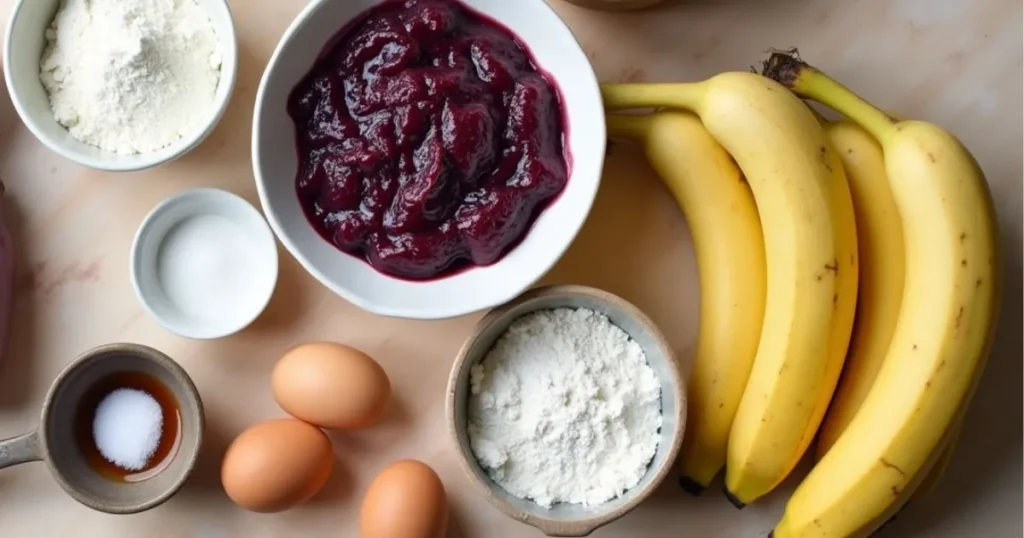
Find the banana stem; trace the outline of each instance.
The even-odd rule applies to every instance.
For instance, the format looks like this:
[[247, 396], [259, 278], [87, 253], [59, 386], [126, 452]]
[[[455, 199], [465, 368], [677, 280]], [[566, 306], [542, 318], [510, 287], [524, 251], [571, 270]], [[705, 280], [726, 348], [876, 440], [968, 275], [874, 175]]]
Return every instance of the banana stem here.
[[638, 116], [634, 115], [611, 114], [606, 116], [606, 125], [608, 136], [615, 138], [621, 138], [629, 140], [641, 141], [645, 140], [650, 129], [653, 118], [649, 115]]
[[601, 86], [601, 90], [605, 108], [609, 110], [618, 110], [634, 108], [663, 107], [681, 108], [696, 112], [702, 102], [706, 89], [704, 83], [655, 83], [651, 84], [606, 84]]
[[834, 109], [858, 123], [880, 141], [887, 139], [894, 131], [894, 125], [898, 121], [862, 98], [824, 73], [801, 60], [795, 52], [774, 52], [763, 65], [762, 75], [772, 79], [787, 87], [799, 96], [817, 101]]

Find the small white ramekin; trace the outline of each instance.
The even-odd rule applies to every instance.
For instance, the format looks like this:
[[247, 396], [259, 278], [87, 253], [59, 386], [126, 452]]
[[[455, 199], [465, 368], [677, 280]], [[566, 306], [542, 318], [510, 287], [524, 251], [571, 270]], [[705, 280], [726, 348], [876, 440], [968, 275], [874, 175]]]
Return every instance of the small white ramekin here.
[[[278, 279], [279, 261], [274, 235], [260, 212], [245, 200], [230, 192], [209, 188], [198, 188], [185, 191], [164, 200], [154, 208], [139, 227], [132, 246], [130, 271], [133, 287], [144, 308], [165, 328], [183, 337], [195, 339], [214, 339], [228, 336], [242, 330], [256, 320], [270, 302]], [[194, 258], [184, 257], [185, 251], [168, 252], [171, 242], [180, 247], [183, 241], [188, 244], [199, 241], [202, 253], [230, 251], [233, 243], [245, 242], [244, 259], [233, 259], [229, 266], [202, 260], [196, 250], [190, 251]], [[203, 295], [202, 290], [238, 289], [244, 285], [244, 292], [228, 294], [228, 298]], [[173, 266], [177, 272], [168, 275], [162, 256], [178, 256], [178, 261]], [[172, 238], [185, 224], [190, 227], [189, 240]], [[215, 232], [224, 230], [226, 225], [231, 231], [230, 238]], [[189, 289], [198, 291], [183, 294], [174, 292]], [[219, 225], [211, 229], [211, 218]], [[173, 280], [177, 289], [169, 285]]]

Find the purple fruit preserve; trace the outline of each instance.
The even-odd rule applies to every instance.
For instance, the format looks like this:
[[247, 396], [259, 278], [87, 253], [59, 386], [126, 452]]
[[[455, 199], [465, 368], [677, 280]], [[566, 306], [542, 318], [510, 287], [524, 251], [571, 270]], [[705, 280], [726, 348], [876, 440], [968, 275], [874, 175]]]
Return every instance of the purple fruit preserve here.
[[291, 95], [288, 106], [295, 125], [299, 158], [296, 190], [307, 217], [320, 234], [343, 251], [365, 258], [374, 268], [386, 274], [409, 279], [430, 279], [469, 266], [495, 263], [523, 238], [540, 212], [565, 188], [569, 172], [562, 107], [556, 85], [539, 69], [524, 46], [506, 28], [452, 0], [407, 0], [383, 2], [340, 33]]

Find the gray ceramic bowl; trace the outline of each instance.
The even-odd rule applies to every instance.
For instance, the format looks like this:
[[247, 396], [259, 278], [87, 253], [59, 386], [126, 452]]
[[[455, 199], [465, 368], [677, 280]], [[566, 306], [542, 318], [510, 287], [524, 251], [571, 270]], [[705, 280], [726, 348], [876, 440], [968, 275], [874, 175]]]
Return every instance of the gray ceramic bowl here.
[[[686, 402], [685, 388], [675, 356], [657, 328], [641, 311], [621, 298], [596, 289], [579, 286], [553, 286], [531, 290], [509, 303], [493, 310], [481, 320], [460, 351], [451, 373], [447, 389], [446, 420], [455, 442], [461, 466], [478, 491], [490, 502], [510, 517], [536, 527], [549, 536], [575, 537], [588, 535], [598, 528], [623, 516], [649, 496], [672, 470], [684, 434]], [[533, 311], [560, 307], [587, 308], [604, 314], [641, 346], [651, 367], [661, 380], [663, 424], [659, 446], [647, 473], [637, 485], [618, 498], [598, 506], [585, 508], [581, 505], [560, 504], [548, 509], [532, 502], [515, 498], [493, 482], [477, 462], [471, 450], [467, 432], [467, 405], [470, 367], [482, 360], [494, 343], [517, 318]]]
[[[204, 428], [203, 405], [194, 384], [182, 368], [166, 355], [149, 347], [133, 344], [112, 344], [90, 350], [76, 359], [58, 375], [45, 398], [39, 429], [21, 436], [0, 441], [0, 469], [27, 462], [45, 461], [60, 486], [76, 500], [93, 509], [114, 514], [136, 513], [158, 506], [174, 495], [186, 481], [195, 466], [202, 441]], [[180, 437], [174, 455], [158, 473], [145, 480], [133, 482], [118, 482], [105, 477], [87, 461], [75, 438], [76, 417], [89, 390], [102, 378], [122, 372], [141, 372], [155, 378], [168, 389], [177, 402], [180, 415]]]

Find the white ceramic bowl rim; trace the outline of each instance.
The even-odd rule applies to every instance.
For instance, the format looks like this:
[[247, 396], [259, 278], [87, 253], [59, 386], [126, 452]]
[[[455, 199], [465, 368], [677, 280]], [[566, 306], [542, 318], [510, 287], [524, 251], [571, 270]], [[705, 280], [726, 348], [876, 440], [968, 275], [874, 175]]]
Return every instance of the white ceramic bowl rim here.
[[[343, 253], [319, 235], [307, 221], [295, 193], [294, 181], [297, 159], [294, 148], [294, 129], [286, 110], [286, 97], [309, 70], [325, 44], [349, 20], [377, 3], [373, 0], [346, 3], [339, 0], [316, 0], [308, 4], [286, 30], [268, 64], [258, 90], [254, 115], [252, 147], [254, 173], [263, 210], [274, 232], [303, 268], [335, 293], [363, 309], [379, 315], [419, 319], [443, 319], [480, 311], [507, 302], [526, 290], [550, 270], [573, 241], [590, 212], [600, 182], [605, 148], [605, 132], [599, 84], [589, 62], [572, 32], [544, 0], [463, 0], [466, 5], [506, 25], [527, 44], [540, 65], [559, 84], [569, 122], [567, 140], [573, 163], [568, 184], [560, 197], [548, 206], [518, 245], [496, 264], [472, 269], [436, 280], [416, 282], [393, 278], [378, 272], [361, 259]], [[292, 41], [302, 41], [301, 50], [296, 51]], [[315, 50], [306, 42], [316, 40]], [[538, 41], [549, 46], [537, 47]]]
[[[269, 303], [276, 287], [279, 269], [277, 249], [273, 234], [260, 212], [244, 199], [228, 191], [210, 188], [196, 188], [184, 191], [163, 200], [146, 216], [136, 233], [130, 255], [130, 273], [132, 284], [138, 298], [148, 313], [168, 330], [187, 338], [202, 339], [220, 338], [238, 332], [252, 323], [263, 311]], [[238, 226], [252, 241], [252, 256], [247, 261], [247, 271], [256, 276], [258, 286], [248, 289], [250, 300], [241, 308], [237, 305], [224, 305], [224, 314], [217, 317], [217, 323], [206, 319], [194, 319], [176, 308], [165, 296], [154, 266], [160, 245], [175, 226], [191, 218], [212, 215], [226, 217]]]
[[[14, 42], [19, 34], [16, 25], [25, 21], [26, 9], [43, 9], [52, 4], [46, 19], [48, 26], [63, 0], [17, 0], [6, 23], [3, 57], [5, 82], [14, 108], [30, 132], [48, 148], [68, 160], [93, 169], [115, 172], [129, 172], [150, 168], [176, 160], [198, 146], [216, 127], [228, 108], [237, 79], [237, 37], [228, 0], [196, 0], [208, 13], [221, 46], [221, 76], [207, 120], [192, 133], [159, 150], [142, 154], [128, 155], [116, 154], [84, 143], [72, 137], [65, 127], [57, 122], [50, 109], [48, 95], [39, 78], [39, 63], [46, 45], [43, 33], [39, 34], [39, 42], [30, 47], [24, 41]], [[23, 62], [14, 59], [16, 50], [29, 50], [20, 54], [33, 54], [35, 66], [31, 73], [18, 68]], [[32, 84], [27, 77], [31, 75], [37, 88], [29, 90], [22, 87]]]

